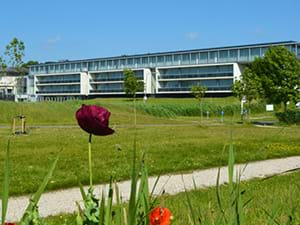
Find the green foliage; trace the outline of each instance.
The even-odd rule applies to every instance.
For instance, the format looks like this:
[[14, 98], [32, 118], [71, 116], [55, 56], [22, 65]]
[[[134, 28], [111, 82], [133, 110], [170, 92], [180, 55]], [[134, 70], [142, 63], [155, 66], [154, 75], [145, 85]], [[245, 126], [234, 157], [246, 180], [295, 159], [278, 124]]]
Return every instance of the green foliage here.
[[259, 77], [254, 73], [253, 72], [250, 67], [246, 67], [242, 75], [241, 80], [236, 81], [233, 86], [232, 90], [234, 95], [240, 99], [238, 100], [242, 100], [243, 96], [245, 96], [247, 100], [247, 101], [251, 102], [256, 99], [259, 99], [263, 92], [261, 85], [261, 83]]
[[277, 117], [279, 121], [289, 124], [300, 124], [300, 110], [287, 110], [284, 112], [278, 112], [276, 113], [276, 117]]
[[29, 68], [29, 66], [36, 65], [40, 63], [37, 61], [29, 60], [31, 61], [27, 61], [27, 62], [22, 64], [22, 68]]
[[7, 69], [7, 67], [11, 67], [15, 69], [16, 69], [17, 72], [21, 73], [22, 71], [23, 60], [25, 47], [24, 42], [17, 39], [18, 38], [13, 38], [11, 42], [7, 45], [5, 49], [4, 56], [0, 56], [0, 75], [6, 75]]
[[84, 209], [82, 210], [79, 205], [78, 215], [76, 221], [77, 221], [77, 225], [98, 225], [99, 223], [99, 214], [100, 216], [99, 207], [99, 200], [97, 199], [93, 193], [93, 188], [91, 187], [88, 189], [88, 193], [86, 195], [83, 191], [82, 194], [82, 195], [84, 202]]
[[195, 98], [200, 102], [203, 97], [205, 96], [205, 92], [207, 91], [207, 88], [203, 86], [199, 85], [197, 86], [192, 86], [191, 91]]
[[[159, 117], [173, 118], [179, 116], [200, 116], [201, 112], [198, 106], [192, 103], [158, 103], [154, 104], [150, 102], [146, 104], [137, 104], [137, 109], [151, 115]], [[240, 111], [240, 103], [226, 104], [220, 105], [215, 103], [205, 102], [201, 102], [201, 107], [204, 114], [208, 111], [210, 116], [219, 116], [222, 110], [223, 112], [224, 110], [225, 116], [239, 115]], [[260, 113], [265, 111], [265, 105], [260, 102], [253, 102], [249, 106], [252, 113]]]
[[17, 39], [18, 38], [13, 38], [13, 39], [6, 47], [5, 53], [4, 54], [9, 58], [8, 63], [11, 67], [18, 68], [16, 69], [20, 68], [23, 63], [24, 52], [25, 48], [24, 42]]
[[137, 92], [143, 91], [144, 85], [144, 83], [143, 82], [138, 80], [138, 79], [135, 75], [134, 71], [133, 71], [130, 69], [125, 69], [124, 72], [124, 89], [126, 94], [131, 96], [134, 97], [135, 97]]
[[24, 214], [19, 223], [21, 225], [47, 225], [47, 223], [41, 218], [40, 217], [38, 211], [38, 202], [41, 196], [50, 180], [52, 176], [54, 170], [56, 166], [58, 160], [58, 156], [53, 163], [43, 181], [37, 191], [31, 198], [29, 204], [26, 209]]
[[10, 149], [10, 142], [8, 142], [7, 147], [5, 160], [4, 169], [3, 190], [2, 188], [2, 211], [1, 224], [4, 225], [6, 216], [8, 201], [9, 195], [9, 191], [10, 165], [9, 151]]
[[251, 69], [259, 78], [260, 80], [264, 98], [269, 102], [275, 104], [284, 103], [286, 110], [286, 105], [288, 101], [292, 102], [296, 102], [300, 100], [300, 93], [297, 89], [300, 85], [300, 64], [295, 55], [286, 48], [281, 46], [277, 46], [275, 47], [271, 47], [266, 53], [264, 58], [256, 58], [253, 63]]

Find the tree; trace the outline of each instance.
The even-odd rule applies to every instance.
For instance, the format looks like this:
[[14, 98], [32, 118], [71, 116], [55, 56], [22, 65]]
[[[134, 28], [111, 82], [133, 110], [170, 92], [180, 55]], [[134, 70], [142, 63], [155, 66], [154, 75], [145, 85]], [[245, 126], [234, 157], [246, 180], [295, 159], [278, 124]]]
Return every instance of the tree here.
[[19, 41], [17, 38], [13, 38], [13, 39], [6, 47], [4, 54], [8, 59], [8, 63], [9, 67], [15, 68], [19, 73], [23, 64], [23, 60], [24, 54], [25, 46], [23, 41]]
[[261, 82], [258, 76], [252, 71], [250, 67], [246, 67], [241, 76], [241, 80], [236, 81], [233, 86], [232, 89], [234, 95], [239, 98], [240, 102], [244, 96], [249, 103], [250, 104], [252, 100], [258, 99], [263, 94], [263, 90], [261, 86]]
[[125, 69], [123, 73], [124, 73], [124, 89], [126, 94], [129, 95], [130, 95], [135, 98], [136, 97], [136, 93], [140, 91], [143, 91], [144, 85], [144, 83], [143, 82], [138, 80], [138, 79], [135, 75], [134, 71], [133, 71], [130, 69]]
[[282, 103], [284, 104], [284, 109], [287, 110], [287, 101], [296, 102], [300, 100], [300, 94], [299, 90], [300, 84], [300, 64], [295, 55], [286, 48], [282, 46], [277, 46], [275, 47], [271, 47], [266, 53], [264, 58], [256, 58], [253, 63], [251, 69], [253, 73], [257, 75], [260, 81], [261, 87], [263, 91], [261, 94], [268, 102], [277, 104]]
[[196, 86], [192, 86], [191, 91], [195, 98], [199, 101], [200, 105], [201, 117], [201, 121], [203, 117], [203, 115], [202, 99], [205, 95], [205, 93], [207, 89], [206, 87], [202, 86], [200, 84]]
[[27, 63], [23, 63], [21, 67], [24, 68], [28, 69], [29, 67], [30, 66], [39, 64], [39, 62], [37, 61], [30, 60], [30, 61], [25, 62]]
[[7, 73], [7, 68], [13, 68], [19, 73], [23, 72], [22, 71], [23, 60], [25, 47], [24, 42], [17, 39], [18, 38], [13, 38], [11, 42], [7, 45], [5, 49], [4, 56], [0, 57], [0, 75], [6, 75]]

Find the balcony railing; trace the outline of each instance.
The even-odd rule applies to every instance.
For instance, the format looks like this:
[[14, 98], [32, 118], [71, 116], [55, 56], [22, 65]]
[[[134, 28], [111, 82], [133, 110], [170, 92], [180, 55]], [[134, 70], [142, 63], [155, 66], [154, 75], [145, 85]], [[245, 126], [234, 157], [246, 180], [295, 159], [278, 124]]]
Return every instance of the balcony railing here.
[[90, 93], [103, 93], [118, 92], [124, 92], [124, 89], [107, 89], [105, 90], [90, 90]]
[[[185, 91], [191, 91], [191, 87], [175, 87], [173, 88], [170, 87], [166, 88], [159, 88], [158, 91], [161, 92], [168, 92]], [[218, 86], [216, 87], [207, 87], [207, 90], [210, 91], [226, 91], [231, 90], [231, 87], [225, 86], [226, 87]]]
[[59, 93], [57, 94], [64, 93], [80, 93], [80, 90], [52, 90], [50, 91], [37, 91], [36, 94], [50, 94]]
[[215, 73], [199, 74], [176, 74], [164, 75], [160, 75], [159, 79], [168, 79], [185, 78], [198, 78], [215, 77], [220, 77], [233, 76], [233, 72], [229, 72], [225, 73]]
[[41, 84], [56, 83], [80, 83], [80, 79], [74, 79], [70, 80], [46, 80], [36, 81], [36, 84]]

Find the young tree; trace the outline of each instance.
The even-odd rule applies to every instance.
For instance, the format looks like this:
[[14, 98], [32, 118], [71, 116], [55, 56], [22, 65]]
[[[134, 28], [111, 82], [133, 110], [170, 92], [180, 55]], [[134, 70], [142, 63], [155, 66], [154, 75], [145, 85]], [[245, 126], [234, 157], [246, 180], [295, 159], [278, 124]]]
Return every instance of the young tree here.
[[234, 95], [240, 99], [241, 101], [244, 96], [250, 104], [252, 100], [258, 99], [258, 98], [263, 95], [263, 90], [261, 86], [261, 82], [258, 76], [252, 71], [250, 67], [246, 67], [241, 76], [241, 80], [236, 81], [233, 86], [232, 89]]
[[7, 61], [8, 66], [13, 68], [17, 70], [19, 72], [21, 72], [21, 68], [23, 64], [23, 60], [25, 47], [24, 42], [17, 39], [18, 38], [13, 38], [13, 40], [6, 46], [6, 50], [5, 50], [4, 54], [8, 59], [8, 63]]
[[202, 99], [205, 95], [205, 93], [207, 89], [206, 87], [202, 86], [200, 84], [196, 86], [192, 86], [191, 91], [195, 98], [199, 101], [200, 105], [201, 121], [203, 117], [203, 115]]
[[274, 47], [271, 47], [266, 53], [264, 58], [256, 58], [253, 63], [251, 69], [259, 78], [263, 92], [263, 96], [268, 102], [277, 104], [282, 103], [284, 104], [284, 109], [287, 110], [287, 101], [296, 102], [300, 100], [300, 94], [299, 90], [300, 84], [300, 64], [295, 55], [286, 48], [282, 46], [278, 46]]
[[124, 73], [124, 89], [126, 94], [131, 96], [135, 98], [136, 97], [136, 93], [140, 91], [143, 91], [144, 85], [144, 83], [143, 82], [138, 80], [138, 79], [135, 75], [134, 71], [133, 71], [130, 69], [125, 69], [123, 73]]

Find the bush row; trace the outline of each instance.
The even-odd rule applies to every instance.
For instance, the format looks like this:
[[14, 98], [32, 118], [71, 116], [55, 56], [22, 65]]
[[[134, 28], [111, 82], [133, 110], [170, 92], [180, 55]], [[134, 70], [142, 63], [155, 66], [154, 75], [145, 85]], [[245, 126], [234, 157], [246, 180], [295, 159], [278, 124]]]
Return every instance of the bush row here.
[[[153, 104], [149, 103], [145, 104], [139, 103], [137, 105], [137, 109], [151, 115], [161, 117], [165, 117], [188, 116], [201, 116], [200, 104], [195, 103], [195, 104], [190, 103], [184, 104], [169, 103], [159, 104]], [[223, 110], [225, 115], [229, 115], [231, 116], [235, 114], [240, 114], [240, 104], [232, 104], [223, 106], [212, 103], [202, 102], [202, 111], [204, 116], [208, 112], [210, 116], [219, 116]], [[250, 105], [250, 109], [252, 113], [264, 112], [265, 108], [264, 104], [260, 103], [254, 103]]]
[[276, 116], [280, 122], [283, 122], [289, 124], [300, 124], [300, 110], [288, 110], [284, 112], [280, 112], [276, 113]]

